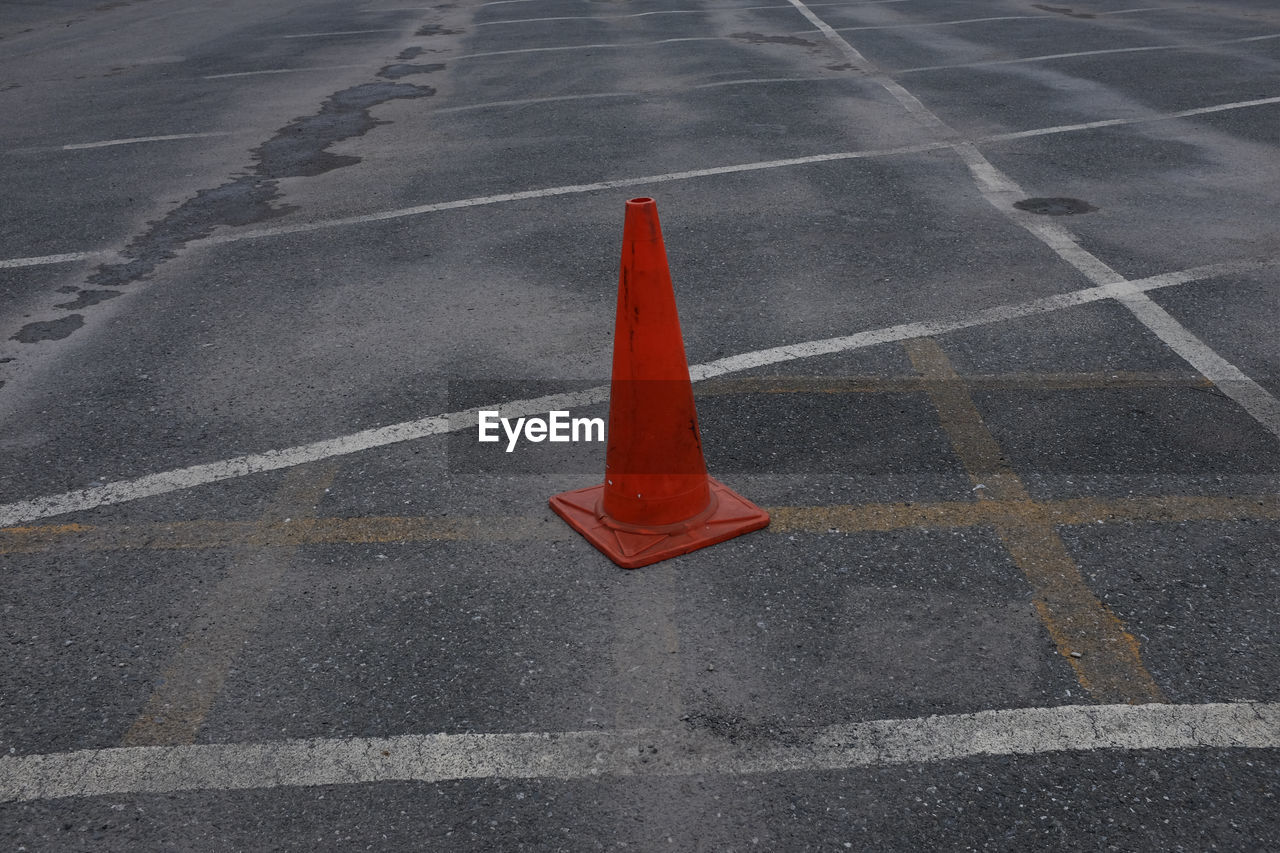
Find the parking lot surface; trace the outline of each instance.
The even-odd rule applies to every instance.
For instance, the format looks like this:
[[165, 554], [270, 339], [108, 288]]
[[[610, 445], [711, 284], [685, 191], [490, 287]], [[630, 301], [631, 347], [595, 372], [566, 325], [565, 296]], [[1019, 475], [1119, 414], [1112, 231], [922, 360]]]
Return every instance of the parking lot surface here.
[[[0, 840], [10, 850], [440, 849], [459, 850], [1263, 850], [1280, 848], [1280, 335], [1280, 12], [1268, 0], [1056, 0], [502, 0], [431, 3], [67, 1], [0, 9], [0, 181], [0, 537], [4, 590], [0, 752]], [[604, 443], [479, 443], [476, 411], [607, 418], [624, 202], [657, 199], [709, 471], [772, 515], [769, 528], [632, 572], [617, 568], [549, 510], [550, 495], [601, 482]]]

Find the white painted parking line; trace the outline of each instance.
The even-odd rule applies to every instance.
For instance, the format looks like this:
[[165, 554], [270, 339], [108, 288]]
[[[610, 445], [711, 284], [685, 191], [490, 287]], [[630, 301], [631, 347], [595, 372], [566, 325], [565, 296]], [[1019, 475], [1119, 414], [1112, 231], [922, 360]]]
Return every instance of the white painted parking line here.
[[[272, 471], [427, 437], [476, 428], [478, 411], [499, 409], [508, 417], [530, 416], [554, 410], [572, 410], [608, 401], [609, 386], [599, 386], [580, 391], [515, 401], [496, 401], [466, 410], [440, 414], [301, 445], [246, 455], [43, 497], [23, 500], [0, 506], [0, 528], [69, 513], [128, 502], [264, 472]], [[1055, 311], [1094, 302], [1234, 273], [1252, 271], [1280, 265], [1280, 259], [1210, 265], [1157, 275], [1145, 279], [1093, 287], [1019, 303], [996, 306], [956, 316], [906, 323], [845, 336], [792, 344], [735, 355], [689, 367], [692, 380], [701, 381], [748, 369], [934, 335]]]
[[214, 132], [190, 133], [118, 139], [85, 143], [69, 144], [61, 146], [61, 150], [80, 150], [143, 143], [204, 138], [219, 137], [231, 135], [230, 131], [217, 131]]
[[[1150, 331], [1211, 381], [1273, 435], [1280, 439], [1280, 401], [1209, 347], [1137, 288], [1116, 295], [1120, 302]], [[1074, 235], [1063, 225], [1015, 208], [1013, 204], [1028, 195], [1022, 188], [987, 159], [972, 141], [955, 145], [954, 149], [970, 171], [977, 189], [989, 203], [1011, 221], [1025, 229], [1098, 286], [1127, 286], [1129, 281], [1082, 246]], [[955, 131], [899, 83], [880, 70], [799, 0], [788, 0], [804, 17], [820, 29], [829, 41], [890, 94], [924, 127], [954, 135]], [[1274, 102], [1276, 98], [1250, 102], [1251, 106]]]
[[951, 142], [936, 142], [894, 148], [841, 152], [708, 168], [630, 178], [624, 178], [584, 184], [560, 186], [442, 202], [336, 219], [229, 232], [190, 242], [188, 248], [217, 245], [251, 239], [260, 239], [337, 227], [384, 221], [442, 211], [622, 188], [803, 165], [927, 152], [953, 147]]
[[[691, 179], [829, 162], [927, 152], [971, 143], [938, 142], [896, 148], [841, 152], [750, 163], [524, 191], [399, 208], [368, 214], [262, 229], [242, 229], [191, 242], [187, 245], [192, 248], [391, 220], [448, 210]], [[1279, 96], [1189, 109], [1177, 112], [1050, 127], [991, 135], [974, 139], [972, 144], [983, 144], [1027, 137], [1168, 120], [1280, 103]], [[0, 269], [62, 263], [74, 260], [97, 258], [108, 260], [119, 255], [114, 252], [98, 251], [6, 259], [0, 259]], [[856, 57], [865, 63], [860, 53]]]
[[[610, 92], [588, 93], [486, 102], [436, 109], [435, 114], [447, 114], [482, 110], [491, 108], [518, 107], [548, 103], [582, 100], [624, 98], [641, 98], [652, 95], [666, 94], [666, 90], [645, 91], [638, 90], [626, 92]], [[687, 90], [768, 84], [812, 82], [834, 82], [843, 79], [835, 76], [818, 77], [764, 78], [719, 81], [689, 86]]]
[[853, 26], [832, 28], [837, 32], [847, 32], [877, 30], [913, 29], [931, 27], [964, 25], [965, 24], [1017, 20], [1060, 20], [1059, 16], [1036, 14], [1038, 15], [1017, 15], [948, 20], [944, 21], [922, 21], [894, 24]]
[[431, 782], [471, 779], [532, 779], [569, 780], [608, 777], [816, 773], [909, 764], [930, 764], [993, 756], [1046, 756], [1103, 750], [1266, 749], [1280, 748], [1280, 703], [1241, 702], [1194, 705], [1148, 704], [1027, 708], [905, 719], [876, 720], [787, 732], [781, 737], [724, 738], [698, 729], [405, 735], [382, 738], [336, 738], [256, 743], [113, 748], [38, 755], [0, 757], [0, 802], [23, 802], [92, 796], [371, 784], [408, 781]]
[[586, 100], [642, 97], [647, 93], [641, 92], [599, 92], [512, 100], [494, 101], [436, 109], [435, 114], [449, 114], [509, 107], [521, 107], [541, 104], [571, 101]]
[[226, 79], [264, 75], [295, 73], [313, 71], [325, 71], [364, 68], [373, 68], [368, 64], [354, 64], [352, 65], [337, 65], [274, 69], [267, 69], [206, 75], [201, 78], [207, 80]]
[[1268, 34], [1258, 36], [1185, 44], [1168, 44], [1071, 52], [1016, 58], [917, 67], [895, 70], [887, 73], [896, 76], [901, 75], [945, 70], [1043, 62], [1064, 59], [1094, 56], [1155, 51], [1194, 51], [1211, 47], [1279, 39], [1280, 34]]
[[580, 21], [604, 21], [637, 18], [661, 15], [708, 14], [709, 9], [679, 9], [654, 11], [624, 15], [581, 15], [499, 20], [476, 22], [471, 26], [480, 27], [549, 22]]
[[636, 48], [674, 44], [717, 41], [737, 41], [732, 36], [709, 36], [707, 37], [681, 37], [639, 42], [623, 42], [599, 43], [502, 50], [481, 52], [461, 55], [451, 58], [455, 61], [492, 57], [528, 54], [588, 50], [619, 49]]
[[[663, 15], [706, 14], [716, 11], [745, 11], [787, 9], [791, 8], [789, 4], [782, 4], [747, 6], [710, 6], [694, 9], [679, 9], [661, 10], [621, 15], [581, 15], [499, 20], [476, 22], [471, 25], [476, 27], [526, 23], [581, 20], [586, 21], [602, 21], [637, 18]], [[915, 0], [879, 0], [879, 2], [850, 4], [844, 3], [825, 3], [809, 4], [816, 7], [833, 6], [848, 8], [855, 6], [883, 5], [888, 3], [915, 2]], [[495, 5], [488, 3], [480, 5]]]
[[1059, 126], [1055, 128], [1046, 128], [995, 134], [976, 141], [981, 144], [1059, 133], [1071, 132], [1155, 121], [1163, 121], [1268, 105], [1280, 104], [1280, 97], [1264, 98], [1188, 109], [1171, 113], [1167, 113], [1142, 119], [1119, 118]]
[[0, 268], [17, 268], [33, 266], [52, 265], [84, 260], [107, 260], [114, 257], [116, 253], [111, 251], [88, 251], [84, 252], [73, 252], [42, 256], [6, 259], [0, 260]]
[[342, 36], [384, 33], [398, 33], [403, 32], [403, 28], [383, 28], [381, 29], [370, 29], [347, 31], [337, 31], [308, 33], [281, 35], [280, 38], [290, 39], [311, 38], [318, 38]]

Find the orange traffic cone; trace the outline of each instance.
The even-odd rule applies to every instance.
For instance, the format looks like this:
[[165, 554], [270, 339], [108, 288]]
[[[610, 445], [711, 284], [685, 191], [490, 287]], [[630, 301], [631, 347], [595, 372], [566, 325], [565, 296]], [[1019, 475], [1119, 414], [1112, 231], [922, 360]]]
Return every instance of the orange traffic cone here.
[[654, 199], [637, 197], [626, 204], [613, 359], [605, 481], [601, 485], [558, 494], [549, 499], [552, 509], [614, 562], [625, 568], [636, 568], [696, 550], [769, 525], [769, 514], [707, 475], [682, 336]]

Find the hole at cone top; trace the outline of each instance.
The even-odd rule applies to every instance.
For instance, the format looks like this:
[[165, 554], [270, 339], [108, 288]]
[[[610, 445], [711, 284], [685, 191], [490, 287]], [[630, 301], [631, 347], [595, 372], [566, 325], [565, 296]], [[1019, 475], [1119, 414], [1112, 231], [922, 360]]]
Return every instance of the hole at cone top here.
[[648, 197], [639, 197], [631, 199], [626, 203], [631, 204], [644, 204], [653, 203], [655, 199]]

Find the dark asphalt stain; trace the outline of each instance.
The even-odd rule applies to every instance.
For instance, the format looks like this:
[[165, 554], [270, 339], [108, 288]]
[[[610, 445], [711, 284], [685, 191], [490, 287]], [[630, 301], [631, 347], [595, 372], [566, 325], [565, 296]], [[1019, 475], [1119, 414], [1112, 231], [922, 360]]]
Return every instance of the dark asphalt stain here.
[[816, 42], [793, 36], [767, 36], [762, 34], [749, 32], [731, 33], [732, 38], [743, 40], [753, 44], [780, 44], [816, 47]]
[[434, 95], [435, 89], [404, 84], [382, 83], [367, 83], [335, 93], [326, 100], [318, 114], [294, 120], [253, 153], [259, 161], [257, 175], [268, 178], [309, 177], [358, 163], [361, 158], [329, 154], [325, 149], [339, 141], [362, 136], [383, 122], [373, 119], [369, 112], [372, 107], [398, 98], [415, 98]]
[[90, 285], [117, 287], [128, 285], [145, 277], [189, 242], [209, 235], [218, 225], [241, 226], [258, 223], [291, 213], [295, 207], [273, 204], [280, 197], [276, 180], [289, 177], [310, 177], [360, 162], [360, 157], [332, 154], [326, 150], [337, 142], [363, 135], [383, 122], [371, 118], [370, 108], [397, 98], [415, 98], [434, 95], [435, 89], [399, 83], [376, 82], [363, 84], [334, 93], [322, 105], [317, 114], [295, 119], [252, 153], [257, 162], [252, 173], [242, 175], [218, 187], [202, 190], [159, 220], [153, 222], [147, 232], [131, 241], [123, 253], [129, 261], [102, 266], [87, 280]]
[[420, 28], [416, 31], [415, 35], [420, 36], [449, 35], [456, 34], [461, 34], [463, 30], [450, 29], [438, 24], [436, 25], [427, 25]]
[[1091, 13], [1079, 13], [1068, 7], [1057, 7], [1040, 4], [1032, 4], [1032, 8], [1034, 8], [1075, 18], [1082, 19], [1091, 19], [1096, 17]]
[[102, 265], [86, 282], [92, 285], [115, 287], [126, 286], [148, 275], [163, 262], [176, 256], [176, 252], [188, 242], [208, 235], [219, 225], [245, 225], [284, 215], [294, 209], [288, 206], [273, 207], [271, 203], [278, 195], [275, 183], [250, 176], [243, 176], [215, 188], [202, 190], [159, 220], [152, 222], [149, 231], [132, 240], [122, 253], [130, 259], [123, 263]]
[[1080, 199], [1060, 197], [1050, 198], [1029, 198], [1016, 202], [1013, 206], [1018, 209], [1041, 215], [1059, 216], [1064, 215], [1074, 215], [1096, 211], [1097, 208]]
[[10, 339], [24, 343], [34, 343], [47, 340], [59, 340], [65, 338], [84, 324], [83, 316], [79, 314], [73, 314], [57, 320], [31, 323], [27, 324], [15, 335]]
[[404, 49], [397, 57], [398, 60], [411, 60], [422, 54], [425, 50], [425, 48], [421, 46], [415, 46]]
[[444, 69], [445, 63], [417, 64], [398, 63], [386, 66], [378, 72], [378, 76], [388, 79], [396, 80], [410, 75], [430, 73]]
[[826, 69], [835, 71], [850, 70], [856, 70], [856, 68], [853, 64], [847, 63], [842, 63], [838, 64], [835, 64], [824, 66]]
[[113, 290], [79, 290], [79, 296], [73, 301], [55, 305], [54, 307], [69, 310], [77, 310], [94, 305], [121, 295], [121, 291]]

